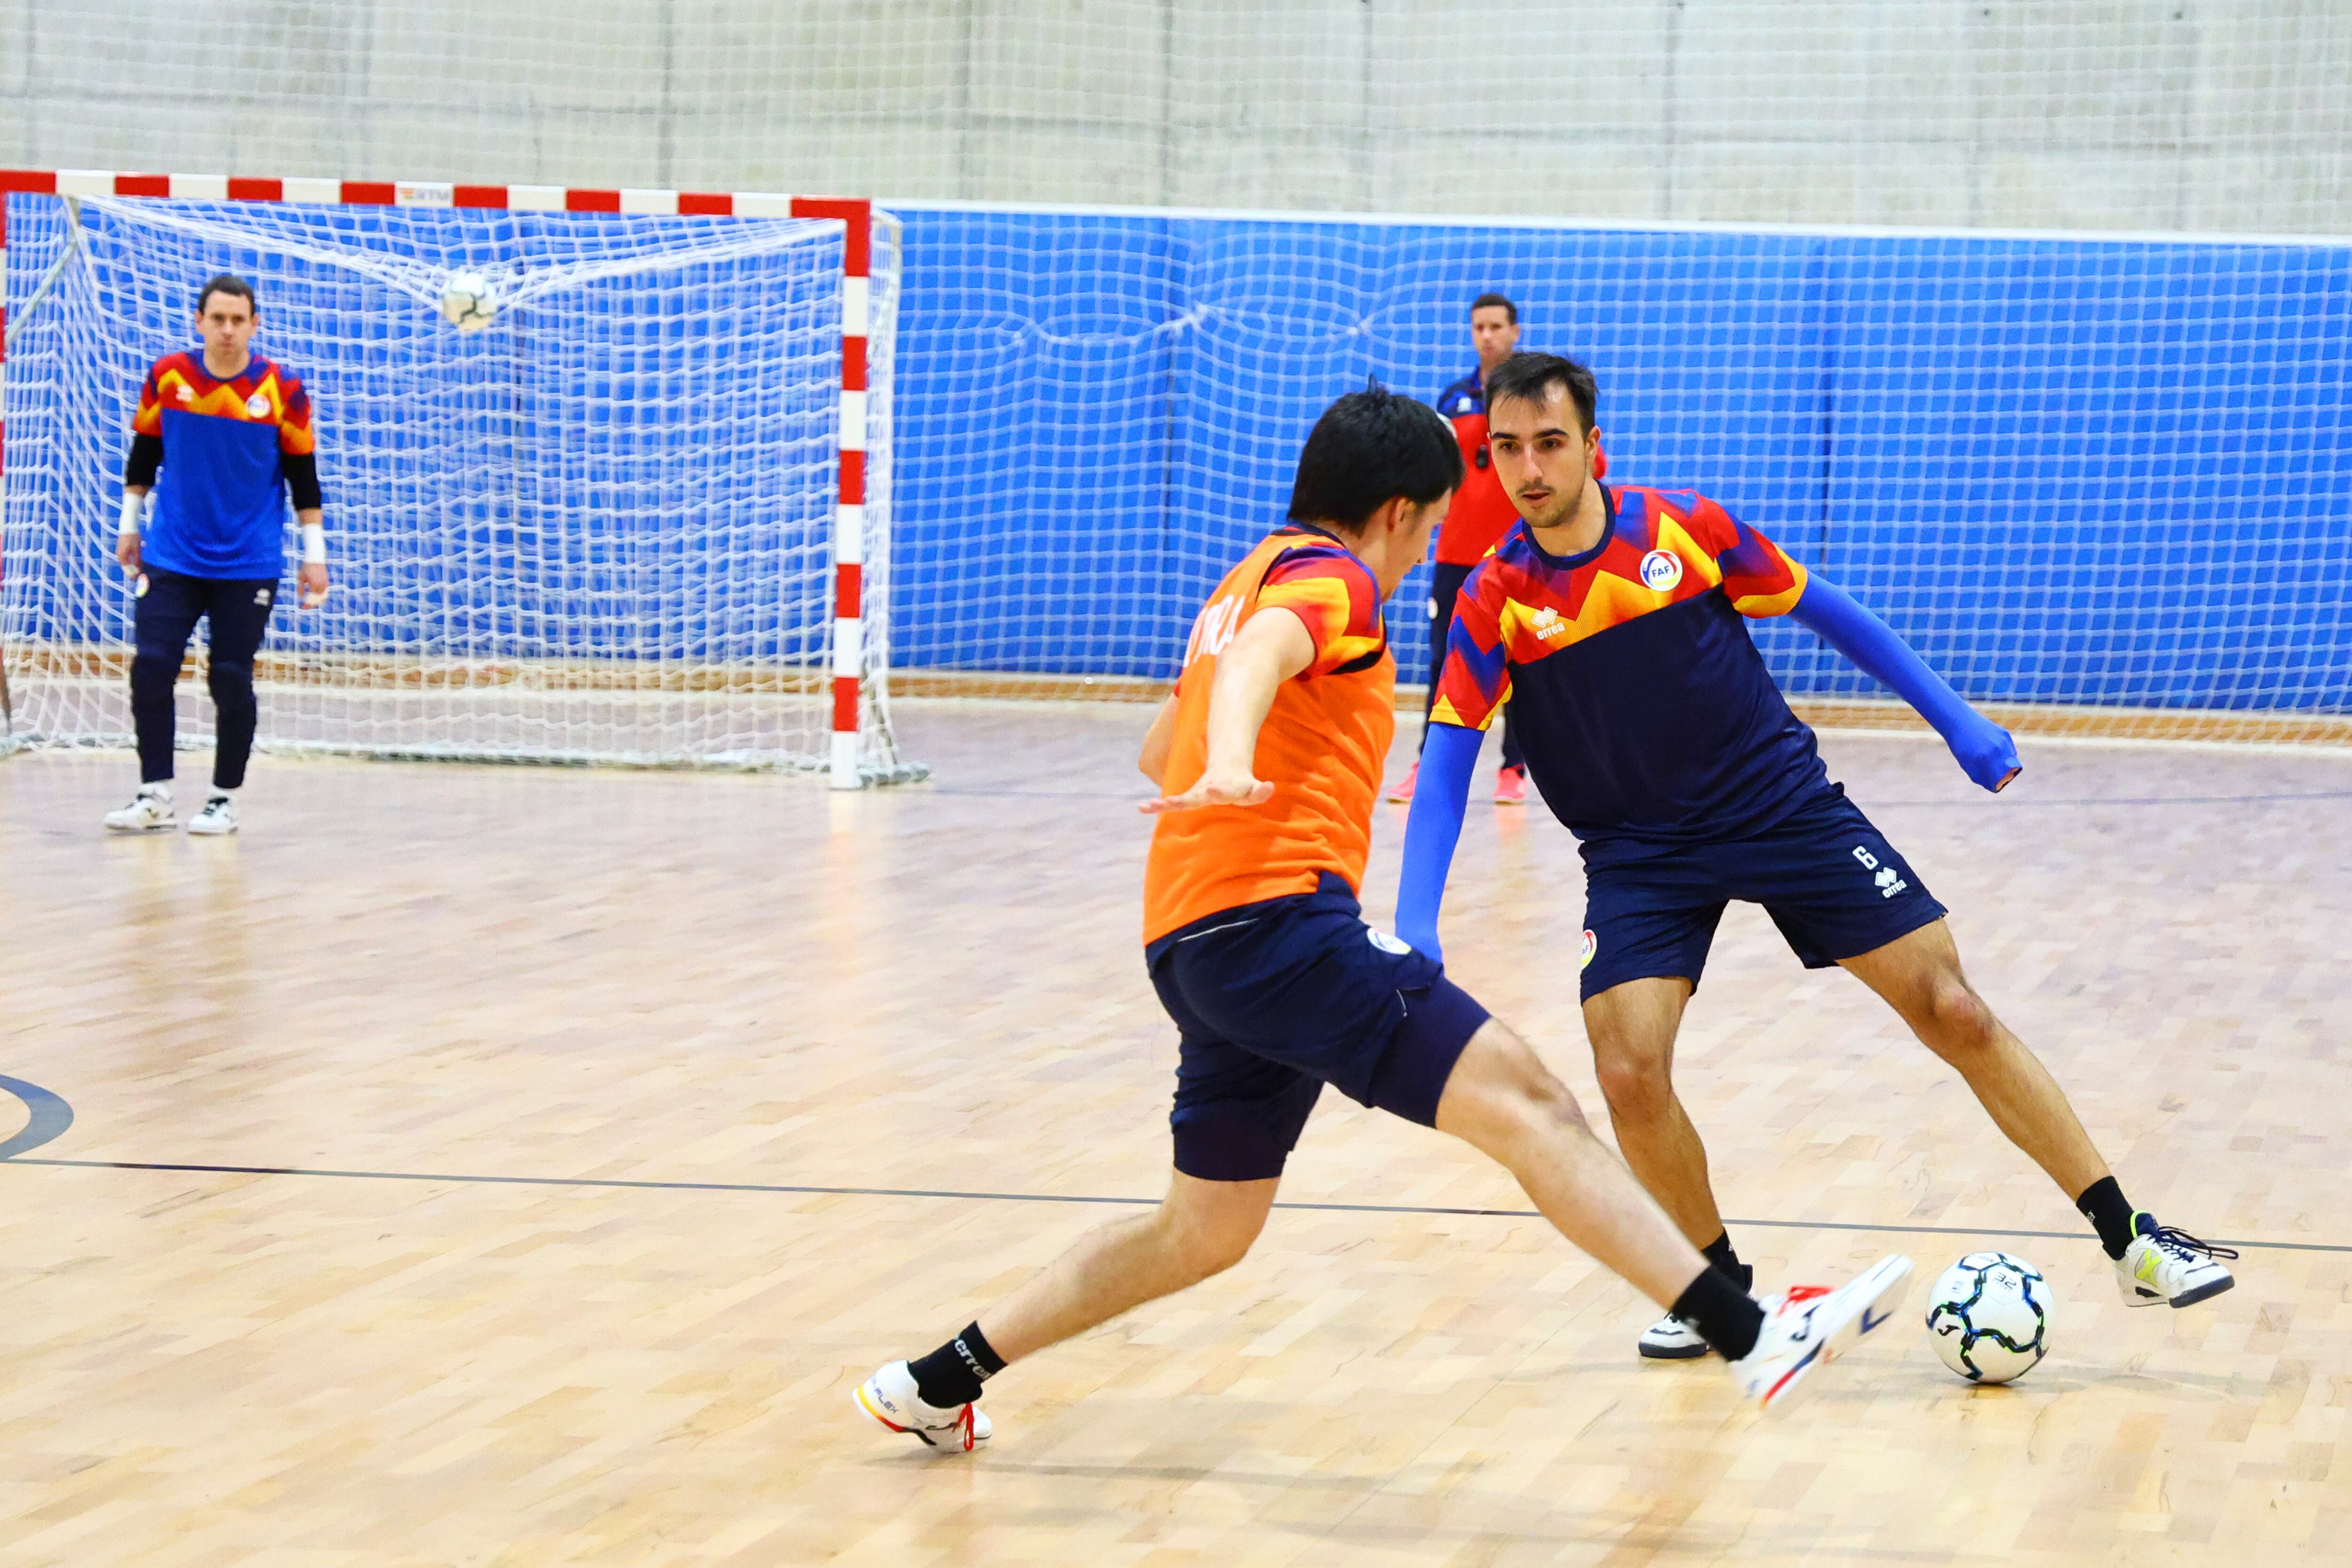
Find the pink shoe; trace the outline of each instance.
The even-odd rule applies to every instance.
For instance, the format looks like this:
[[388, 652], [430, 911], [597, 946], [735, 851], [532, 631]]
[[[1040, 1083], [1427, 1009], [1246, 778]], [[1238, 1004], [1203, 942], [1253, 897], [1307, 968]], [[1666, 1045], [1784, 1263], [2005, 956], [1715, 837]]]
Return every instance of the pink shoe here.
[[1417, 761], [1407, 774], [1389, 794], [1387, 797], [1391, 802], [1408, 803], [1412, 799], [1417, 780], [1418, 765]]
[[1495, 804], [1518, 805], [1527, 803], [1527, 774], [1524, 767], [1507, 767], [1498, 770], [1494, 798]]

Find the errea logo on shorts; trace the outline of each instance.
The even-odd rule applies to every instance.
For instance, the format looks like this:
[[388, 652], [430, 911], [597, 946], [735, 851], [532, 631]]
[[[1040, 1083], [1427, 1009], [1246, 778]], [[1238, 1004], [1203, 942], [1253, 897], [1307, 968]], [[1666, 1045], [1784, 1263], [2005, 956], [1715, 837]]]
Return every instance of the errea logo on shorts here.
[[1675, 553], [1663, 549], [1654, 549], [1643, 556], [1640, 565], [1641, 577], [1645, 585], [1656, 592], [1668, 592], [1679, 584], [1684, 574], [1683, 563]]
[[1879, 889], [1883, 899], [1891, 899], [1907, 889], [1908, 884], [1895, 867], [1885, 866], [1865, 846], [1856, 846], [1853, 851], [1853, 858], [1867, 870], [1874, 871], [1874, 883]]

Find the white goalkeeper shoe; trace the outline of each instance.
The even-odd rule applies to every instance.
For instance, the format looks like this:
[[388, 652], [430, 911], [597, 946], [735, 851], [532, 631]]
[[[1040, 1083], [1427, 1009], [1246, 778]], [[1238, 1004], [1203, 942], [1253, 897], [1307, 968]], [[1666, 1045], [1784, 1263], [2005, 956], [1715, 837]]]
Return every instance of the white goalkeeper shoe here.
[[1907, 1258], [1890, 1254], [1840, 1288], [1800, 1287], [1759, 1300], [1766, 1317], [1759, 1338], [1748, 1355], [1727, 1365], [1742, 1394], [1771, 1412], [1786, 1408], [1805, 1375], [1845, 1352], [1862, 1339], [1889, 1322], [1901, 1303], [1913, 1266]]
[[186, 831], [191, 835], [206, 836], [221, 836], [236, 834], [239, 828], [234, 800], [226, 794], [215, 793], [207, 799], [204, 806], [188, 823]]
[[2209, 1244], [2174, 1227], [2161, 1226], [2143, 1210], [2133, 1215], [2135, 1235], [2122, 1258], [2114, 1261], [2123, 1303], [2133, 1308], [2165, 1305], [2182, 1309], [2231, 1289], [2235, 1279], [2217, 1259], [2236, 1259], [2240, 1254], [2229, 1247]]
[[133, 801], [124, 807], [107, 813], [102, 820], [110, 832], [131, 834], [168, 831], [178, 826], [169, 785], [142, 784]]
[[944, 1450], [968, 1452], [989, 1442], [993, 1432], [989, 1417], [972, 1403], [944, 1410], [923, 1402], [908, 1362], [898, 1361], [878, 1369], [854, 1391], [853, 1399], [862, 1412], [892, 1432], [912, 1435], [928, 1447]]

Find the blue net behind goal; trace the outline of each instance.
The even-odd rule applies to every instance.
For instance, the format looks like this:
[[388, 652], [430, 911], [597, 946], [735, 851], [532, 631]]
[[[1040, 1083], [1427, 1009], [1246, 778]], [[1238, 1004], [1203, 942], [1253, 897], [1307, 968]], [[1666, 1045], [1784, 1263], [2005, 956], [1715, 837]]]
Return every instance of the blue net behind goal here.
[[[2141, 709], [2342, 712], [2352, 700], [2352, 626], [2340, 588], [2352, 557], [2352, 245], [1627, 229], [920, 210], [907, 215], [896, 664], [908, 668], [1166, 678], [1197, 606], [1229, 563], [1281, 517], [1298, 444], [1327, 402], [1371, 376], [1425, 399], [1470, 369], [1468, 301], [1492, 289], [1518, 301], [1525, 347], [1570, 353], [1594, 365], [1612, 481], [1703, 489], [1876, 609], [1973, 700]], [[1875, 687], [1790, 623], [1755, 630], [1783, 685], [1797, 694], [1869, 695]], [[1423, 670], [1425, 574], [1416, 574], [1389, 610], [1403, 679]]]

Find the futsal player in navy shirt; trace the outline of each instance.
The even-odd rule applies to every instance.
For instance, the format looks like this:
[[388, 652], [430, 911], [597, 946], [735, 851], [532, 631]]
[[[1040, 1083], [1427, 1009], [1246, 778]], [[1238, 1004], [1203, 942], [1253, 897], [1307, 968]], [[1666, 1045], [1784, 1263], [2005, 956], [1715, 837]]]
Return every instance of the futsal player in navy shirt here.
[[290, 492], [303, 540], [299, 580], [306, 606], [322, 602], [329, 586], [323, 540], [323, 505], [310, 402], [301, 383], [289, 370], [250, 352], [259, 313], [254, 292], [245, 280], [225, 273], [211, 279], [200, 293], [195, 317], [203, 346], [156, 360], [142, 385], [127, 465], [116, 559], [132, 574], [136, 603], [131, 697], [142, 781], [134, 801], [104, 818], [109, 830], [125, 833], [165, 832], [176, 826], [173, 792], [176, 680], [197, 621], [209, 621], [208, 686], [217, 713], [213, 790], [187, 830], [218, 836], [237, 830], [235, 793], [243, 784], [257, 721], [252, 667], [280, 586], [286, 505]]
[[[1587, 916], [1578, 943], [1584, 1018], [1622, 1152], [1645, 1186], [1715, 1263], [1746, 1280], [1709, 1184], [1704, 1146], [1671, 1085], [1672, 1047], [1727, 900], [1761, 903], [1806, 967], [1843, 966], [1886, 1000], [1935, 1053], [1958, 1069], [2004, 1133], [2042, 1168], [2095, 1226], [2128, 1306], [2186, 1306], [2230, 1289], [2229, 1248], [2211, 1247], [2132, 1208], [2053, 1077], [1969, 984], [1939, 904], [1911, 865], [1827, 776], [1811, 730], [1790, 710], [1748, 634], [1746, 620], [1790, 614], [1914, 705], [1940, 732], [1972, 781], [1998, 792], [2021, 771], [2011, 738], [1966, 704], [1880, 621], [1717, 502], [1695, 492], [1602, 485], [1595, 472], [1597, 387], [1588, 369], [1559, 356], [1517, 354], [1486, 376], [1487, 446], [1520, 519], [1462, 586], [1408, 826], [1395, 930], [1418, 950], [1438, 955], [1437, 917], [1481, 733], [1508, 699], [1533, 784], [1579, 841], [1587, 878]], [[1706, 1342], [1671, 1314], [1641, 1336], [1645, 1357], [1705, 1355]]]

